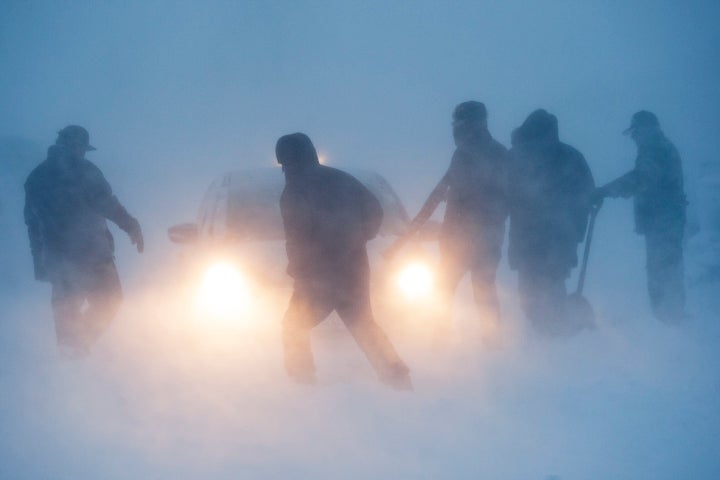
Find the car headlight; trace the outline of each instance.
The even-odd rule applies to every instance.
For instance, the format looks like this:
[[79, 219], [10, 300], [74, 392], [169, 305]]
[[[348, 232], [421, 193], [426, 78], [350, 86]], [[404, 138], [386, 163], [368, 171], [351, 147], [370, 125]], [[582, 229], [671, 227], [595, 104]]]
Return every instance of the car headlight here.
[[226, 317], [239, 315], [246, 307], [249, 295], [247, 281], [242, 275], [231, 263], [223, 262], [217, 262], [209, 266], [205, 271], [196, 295], [195, 304], [200, 313]]
[[413, 300], [427, 297], [433, 291], [434, 283], [434, 277], [432, 268], [425, 263], [417, 261], [409, 263], [402, 267], [397, 274], [396, 279], [396, 284], [404, 296], [409, 299]]

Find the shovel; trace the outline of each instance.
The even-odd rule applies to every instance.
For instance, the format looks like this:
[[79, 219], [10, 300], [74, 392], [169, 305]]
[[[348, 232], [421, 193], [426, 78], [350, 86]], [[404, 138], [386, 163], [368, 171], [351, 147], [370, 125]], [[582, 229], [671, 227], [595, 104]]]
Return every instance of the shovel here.
[[595, 328], [595, 316], [592, 308], [589, 302], [583, 295], [583, 291], [594, 228], [595, 220], [601, 205], [595, 205], [591, 209], [581, 268], [578, 280], [578, 285], [576, 291], [568, 296], [566, 307], [566, 313], [568, 321], [579, 331], [584, 328]]

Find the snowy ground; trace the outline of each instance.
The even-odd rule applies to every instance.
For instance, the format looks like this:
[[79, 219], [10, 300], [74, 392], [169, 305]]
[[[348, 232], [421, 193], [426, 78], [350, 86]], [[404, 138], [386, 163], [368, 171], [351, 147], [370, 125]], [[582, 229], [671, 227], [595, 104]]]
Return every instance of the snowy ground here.
[[[720, 479], [720, 365], [717, 284], [692, 287], [690, 298], [695, 316], [687, 326], [671, 328], [658, 324], [647, 314], [641, 273], [634, 270], [640, 259], [612, 266], [622, 269], [612, 288], [597, 288], [611, 267], [596, 261], [597, 280], [588, 287], [601, 319], [599, 329], [570, 339], [547, 341], [530, 336], [513, 305], [514, 275], [502, 269], [500, 279], [508, 325], [506, 347], [496, 350], [484, 350], [475, 333], [472, 312], [460, 310], [452, 346], [442, 351], [413, 336], [391, 335], [413, 369], [415, 393], [396, 393], [381, 386], [338, 322], [332, 320], [317, 330], [314, 341], [321, 385], [311, 388], [294, 385], [283, 376], [278, 330], [285, 299], [275, 299], [251, 322], [232, 324], [198, 322], [181, 307], [183, 299], [168, 293], [164, 286], [135, 274], [126, 281], [127, 301], [113, 326], [86, 362], [61, 359], [55, 351], [47, 286], [28, 282], [11, 295], [4, 295], [0, 331], [0, 479], [212, 479], [317, 478], [600, 479]], [[466, 305], [469, 286], [464, 284], [460, 302]], [[627, 247], [637, 257], [641, 252], [633, 243]]]
[[[125, 1], [107, 2], [34, 0], [0, 2], [0, 413], [0, 480], [446, 479], [543, 480], [718, 480], [720, 476], [720, 187], [718, 117], [720, 70], [718, 60], [720, 1], [685, 2], [371, 1]], [[445, 171], [453, 149], [450, 128], [452, 106], [471, 98], [487, 103], [492, 136], [509, 146], [512, 132], [534, 108], [546, 108], [560, 119], [560, 137], [584, 153], [599, 186], [628, 171], [636, 149], [621, 133], [637, 109], [653, 110], [682, 155], [691, 217], [700, 231], [688, 246], [689, 323], [678, 327], [662, 326], [648, 314], [642, 239], [632, 233], [631, 201], [606, 201], [598, 220], [586, 292], [598, 315], [598, 329], [573, 338], [552, 341], [533, 338], [515, 307], [516, 276], [503, 265], [499, 276], [506, 329], [505, 348], [487, 351], [480, 342], [467, 284], [463, 284], [453, 339], [445, 350], [429, 345], [420, 319], [379, 317], [413, 371], [414, 394], [384, 389], [336, 320], [319, 327], [314, 340], [321, 385], [309, 389], [290, 383], [283, 374], [278, 326], [289, 292], [278, 292], [249, 323], [197, 322], [185, 307], [186, 295], [172, 293], [173, 276], [162, 274], [169, 225], [193, 219], [205, 187], [219, 172], [276, 163], [272, 148], [280, 134], [307, 131], [329, 165], [377, 170], [392, 183], [412, 216]], [[47, 284], [32, 282], [28, 243], [22, 216], [24, 180], [65, 124], [85, 125], [98, 151], [89, 156], [102, 170], [121, 201], [143, 226], [147, 251], [139, 257], [115, 227], [118, 263], [127, 298], [115, 321], [87, 361], [63, 360], [56, 350]]]

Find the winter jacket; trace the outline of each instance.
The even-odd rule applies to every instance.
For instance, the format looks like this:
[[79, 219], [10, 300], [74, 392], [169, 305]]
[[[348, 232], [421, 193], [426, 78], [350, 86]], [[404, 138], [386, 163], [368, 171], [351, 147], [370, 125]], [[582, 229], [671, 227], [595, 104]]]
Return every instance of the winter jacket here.
[[315, 280], [327, 282], [342, 281], [349, 277], [367, 277], [369, 270], [366, 248], [366, 243], [377, 235], [383, 218], [383, 210], [377, 198], [360, 182], [352, 176], [340, 170], [317, 164], [311, 164], [292, 174], [286, 173], [286, 185], [281, 196], [281, 210], [285, 232], [288, 261], [288, 274], [297, 280]]
[[447, 184], [447, 202], [442, 230], [443, 241], [451, 244], [456, 240], [467, 239], [473, 241], [485, 228], [503, 231], [505, 221], [508, 215], [508, 207], [506, 193], [506, 183], [508, 163], [508, 154], [505, 148], [486, 133], [486, 136], [475, 143], [458, 147], [454, 154], [444, 180]]
[[513, 147], [511, 151], [511, 179], [509, 185], [510, 207], [509, 260], [511, 268], [521, 270], [526, 269], [543, 272], [550, 276], [564, 278], [577, 263], [577, 244], [583, 240], [591, 204], [594, 182], [589, 168], [582, 154], [572, 147], [559, 141], [556, 118], [543, 110], [533, 113], [524, 124], [513, 133]]
[[634, 169], [603, 187], [604, 193], [608, 196], [615, 197], [620, 196], [625, 197], [634, 196], [634, 211], [636, 231], [641, 234], [662, 232], [669, 229], [683, 229], [685, 222], [685, 212], [687, 203], [683, 186], [683, 175], [680, 156], [673, 144], [659, 131], [639, 146]]
[[113, 238], [107, 226], [106, 219], [111, 220], [128, 233], [140, 231], [139, 224], [125, 209], [113, 194], [110, 186], [97, 166], [85, 159], [71, 158], [61, 145], [49, 147], [47, 159], [32, 171], [25, 182], [26, 198], [24, 212], [33, 258], [39, 263], [49, 268], [60, 259], [78, 264], [91, 265], [113, 260], [114, 247]]

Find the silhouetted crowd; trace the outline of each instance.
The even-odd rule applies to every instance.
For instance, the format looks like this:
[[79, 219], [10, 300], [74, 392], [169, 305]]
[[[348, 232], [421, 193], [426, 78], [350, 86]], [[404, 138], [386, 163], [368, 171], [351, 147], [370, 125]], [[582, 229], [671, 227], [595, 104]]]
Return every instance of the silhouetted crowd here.
[[[512, 144], [509, 150], [490, 136], [486, 106], [478, 101], [459, 103], [451, 116], [455, 149], [449, 167], [405, 232], [385, 254], [390, 257], [414, 237], [442, 202], [447, 202], [439, 238], [441, 311], [438, 336], [449, 329], [455, 290], [466, 273], [470, 273], [474, 298], [485, 339], [491, 343], [500, 326], [501, 314], [495, 283], [508, 223], [508, 263], [517, 273], [520, 304], [531, 325], [543, 335], [568, 335], [594, 326], [592, 310], [581, 294], [594, 219], [605, 198], [633, 197], [637, 233], [645, 237], [648, 294], [654, 316], [665, 323], [680, 323], [685, 317], [683, 250], [686, 203], [680, 154], [665, 136], [655, 115], [645, 110], [635, 113], [626, 131], [638, 148], [634, 167], [626, 174], [602, 187], [596, 187], [588, 162], [578, 150], [560, 140], [557, 117], [542, 109], [534, 111], [512, 133]], [[398, 389], [412, 389], [409, 370], [373, 317], [370, 295], [370, 268], [365, 244], [377, 235], [384, 214], [378, 199], [352, 175], [320, 163], [313, 142], [302, 132], [280, 137], [275, 154], [287, 181], [280, 202], [288, 261], [287, 273], [294, 279], [294, 290], [282, 325], [286, 372], [300, 383], [315, 383], [315, 369], [310, 343], [310, 330], [336, 311], [383, 382]], [[105, 220], [112, 221], [128, 234], [140, 253], [144, 249], [140, 223], [128, 213], [115, 196], [100, 170], [84, 156], [92, 149], [86, 129], [72, 125], [61, 130], [46, 159], [27, 177], [25, 215], [37, 280], [51, 282], [53, 310], [58, 343], [76, 355], [85, 356], [115, 315], [123, 297], [114, 259], [114, 242]], [[586, 241], [578, 290], [568, 295], [566, 281], [579, 262], [578, 245]]]

